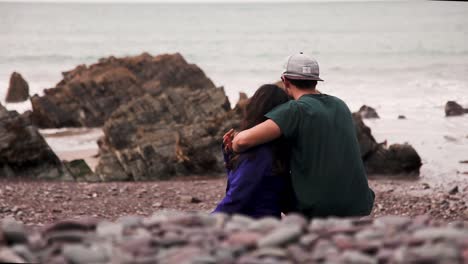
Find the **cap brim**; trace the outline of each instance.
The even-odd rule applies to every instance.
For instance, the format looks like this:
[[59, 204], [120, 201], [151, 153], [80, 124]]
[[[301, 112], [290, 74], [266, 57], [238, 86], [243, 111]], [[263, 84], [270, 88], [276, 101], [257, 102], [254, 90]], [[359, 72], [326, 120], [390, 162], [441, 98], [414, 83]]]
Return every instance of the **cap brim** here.
[[288, 78], [288, 79], [297, 80], [311, 80], [320, 81], [324, 81], [324, 80], [318, 77], [314, 76], [305, 76], [301, 75], [291, 74], [290, 74], [287, 73], [282, 75]]

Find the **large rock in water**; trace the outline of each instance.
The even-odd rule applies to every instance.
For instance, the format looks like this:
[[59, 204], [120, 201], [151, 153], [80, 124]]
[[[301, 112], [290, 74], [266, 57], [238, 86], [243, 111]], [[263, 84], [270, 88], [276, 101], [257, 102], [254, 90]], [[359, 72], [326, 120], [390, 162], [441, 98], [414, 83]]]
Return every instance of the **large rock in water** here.
[[63, 80], [58, 83], [55, 88], [46, 89], [41, 97], [36, 95], [31, 98], [33, 113], [33, 122], [42, 128], [77, 127], [99, 127], [103, 125], [112, 112], [122, 105], [147, 93], [157, 96], [166, 90], [178, 87], [191, 91], [215, 87], [212, 81], [206, 77], [202, 70], [193, 64], [188, 64], [180, 54], [152, 56], [144, 52], [141, 56], [119, 58], [111, 57], [101, 60], [97, 63], [90, 66], [80, 65], [71, 71], [63, 73]]
[[379, 118], [379, 116], [374, 108], [371, 107], [366, 105], [362, 105], [358, 112], [361, 116], [363, 118], [368, 119]]
[[229, 102], [222, 88], [207, 87], [203, 89], [195, 89], [180, 88], [168, 89], [158, 96], [147, 94], [119, 108], [110, 117], [103, 128], [105, 136], [99, 141], [100, 153], [100, 160], [95, 172], [105, 181], [124, 180], [141, 180], [166, 179], [173, 176], [218, 173], [224, 170], [221, 152], [221, 142], [222, 136], [229, 128], [238, 126], [239, 120], [234, 111], [230, 111]]
[[364, 124], [361, 114], [359, 113], [353, 113], [353, 117], [356, 128], [357, 137], [360, 145], [361, 155], [368, 174], [373, 175], [409, 175], [418, 176], [421, 165], [421, 158], [413, 147], [407, 144], [394, 144], [387, 148], [386, 143], [377, 143], [371, 133], [371, 129]]
[[6, 102], [10, 103], [14, 103], [26, 101], [29, 97], [29, 86], [28, 84], [19, 73], [15, 72], [13, 72], [10, 78], [9, 87], [5, 98]]
[[448, 116], [459, 116], [465, 114], [463, 113], [468, 113], [468, 109], [464, 109], [461, 105], [454, 101], [448, 101], [445, 106], [445, 115]]
[[15, 111], [9, 111], [0, 104], [0, 177], [24, 177], [50, 179], [72, 179], [69, 174], [65, 171], [63, 165], [34, 126], [32, 126], [28, 113], [20, 115]]

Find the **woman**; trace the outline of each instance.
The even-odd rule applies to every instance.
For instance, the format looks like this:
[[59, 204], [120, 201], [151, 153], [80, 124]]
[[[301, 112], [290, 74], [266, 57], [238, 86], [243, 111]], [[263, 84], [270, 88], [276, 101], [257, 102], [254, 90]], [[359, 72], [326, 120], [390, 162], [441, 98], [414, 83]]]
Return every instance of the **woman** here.
[[[281, 212], [285, 213], [291, 211], [294, 206], [294, 197], [289, 174], [289, 149], [283, 137], [272, 142], [258, 146], [240, 154], [231, 152], [230, 144], [234, 133], [232, 129], [224, 138], [223, 152], [228, 174], [227, 188], [225, 197], [217, 206], [213, 213], [220, 212], [231, 214], [237, 213], [256, 218], [268, 216], [281, 217]], [[241, 126], [242, 130], [248, 129], [266, 120], [265, 114], [277, 106], [288, 101], [288, 96], [282, 89], [275, 85], [263, 85], [256, 92], [247, 104]]]

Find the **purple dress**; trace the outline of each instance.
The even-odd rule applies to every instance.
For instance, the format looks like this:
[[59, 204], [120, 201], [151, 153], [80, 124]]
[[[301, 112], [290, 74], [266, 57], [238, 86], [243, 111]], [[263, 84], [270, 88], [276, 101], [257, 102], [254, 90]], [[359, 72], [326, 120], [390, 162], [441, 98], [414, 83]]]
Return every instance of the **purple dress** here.
[[[220, 212], [231, 214], [243, 214], [251, 217], [258, 218], [269, 216], [277, 217], [281, 217], [281, 212], [286, 213], [294, 210], [295, 206], [295, 199], [289, 174], [283, 175], [274, 175], [272, 171], [273, 167], [273, 155], [270, 144], [264, 144], [248, 150], [240, 155], [237, 168], [228, 171], [226, 194], [222, 201], [219, 203], [213, 213]], [[225, 153], [225, 161], [229, 161], [229, 156]]]

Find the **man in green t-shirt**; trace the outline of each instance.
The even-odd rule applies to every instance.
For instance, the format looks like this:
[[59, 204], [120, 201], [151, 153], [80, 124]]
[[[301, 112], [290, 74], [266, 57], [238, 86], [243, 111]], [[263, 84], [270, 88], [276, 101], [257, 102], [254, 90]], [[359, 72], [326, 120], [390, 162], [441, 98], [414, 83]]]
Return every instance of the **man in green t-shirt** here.
[[286, 63], [282, 78], [287, 94], [295, 99], [274, 109], [266, 115], [268, 120], [252, 128], [241, 132], [235, 136], [232, 142], [233, 151], [242, 152], [251, 147], [271, 141], [283, 135], [289, 141], [291, 148], [291, 157], [290, 161], [292, 181], [298, 204], [298, 211], [308, 217], [345, 216], [361, 216], [370, 214], [373, 206], [375, 195], [369, 187], [363, 163], [361, 157], [351, 112], [343, 101], [334, 96], [323, 94], [316, 90], [317, 81], [320, 81], [318, 63], [313, 59], [301, 53], [289, 57]]

